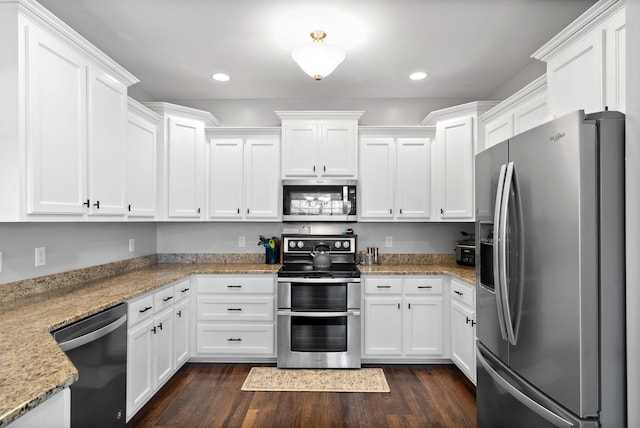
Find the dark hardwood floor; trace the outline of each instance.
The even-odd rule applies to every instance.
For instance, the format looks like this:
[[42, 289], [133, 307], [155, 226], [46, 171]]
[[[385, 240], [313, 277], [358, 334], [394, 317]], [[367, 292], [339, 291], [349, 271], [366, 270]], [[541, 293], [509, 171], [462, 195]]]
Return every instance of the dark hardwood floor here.
[[186, 364], [129, 423], [128, 427], [343, 427], [476, 427], [475, 387], [452, 365], [367, 365], [367, 367], [383, 367], [391, 393], [278, 392], [247, 392], [240, 389], [250, 368], [261, 364]]

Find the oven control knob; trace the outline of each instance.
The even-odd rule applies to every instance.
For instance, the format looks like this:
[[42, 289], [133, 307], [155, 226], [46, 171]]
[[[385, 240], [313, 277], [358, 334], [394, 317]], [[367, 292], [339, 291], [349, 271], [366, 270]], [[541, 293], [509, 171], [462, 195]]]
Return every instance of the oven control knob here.
[[350, 242], [348, 241], [344, 241], [342, 244], [343, 248], [347, 249], [348, 248], [350, 247]]
[[289, 241], [289, 247], [291, 248], [295, 248], [296, 246], [296, 242], [294, 241]]
[[342, 244], [340, 241], [336, 241], [334, 244], [335, 248], [337, 249], [341, 248]]
[[297, 243], [297, 247], [299, 248], [303, 248], [304, 246], [304, 242], [302, 241], [298, 241]]

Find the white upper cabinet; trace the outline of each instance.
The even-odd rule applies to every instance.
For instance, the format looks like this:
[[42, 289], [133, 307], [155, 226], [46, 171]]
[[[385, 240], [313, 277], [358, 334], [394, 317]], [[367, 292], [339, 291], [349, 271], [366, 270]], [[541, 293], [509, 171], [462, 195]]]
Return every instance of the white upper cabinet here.
[[547, 104], [547, 82], [545, 74], [482, 115], [479, 119], [480, 133], [484, 135], [483, 144], [476, 147], [478, 152], [504, 141], [513, 136], [546, 122], [551, 119]]
[[3, 196], [0, 208], [0, 221], [75, 221], [87, 219], [87, 215], [100, 214], [99, 220], [123, 220], [125, 212], [125, 140], [127, 87], [138, 80], [33, 0], [20, 0], [4, 6], [0, 12], [0, 39], [2, 43], [2, 78], [0, 82], [0, 112], [3, 118], [0, 128], [0, 192]]
[[191, 221], [204, 219], [205, 197], [204, 193], [205, 171], [205, 126], [218, 126], [219, 122], [210, 113], [190, 108], [162, 102], [142, 103], [162, 117], [162, 123], [160, 127], [160, 149], [158, 155], [158, 175], [160, 179], [158, 186], [158, 204], [162, 213], [161, 218], [176, 221]]
[[90, 214], [113, 214], [124, 215], [127, 211], [125, 182], [126, 176], [126, 144], [127, 90], [126, 86], [113, 79], [109, 74], [99, 71], [89, 70], [89, 144], [88, 148], [89, 156], [88, 172], [89, 178], [89, 184]]
[[475, 217], [474, 210], [475, 203], [474, 196], [474, 157], [477, 147], [482, 147], [482, 136], [478, 131], [477, 121], [479, 116], [497, 105], [497, 102], [474, 102], [433, 112], [422, 121], [422, 125], [436, 125], [436, 136], [433, 175], [435, 181], [434, 204], [434, 212], [433, 219], [441, 221], [473, 221]]
[[126, 134], [127, 192], [127, 208], [129, 218], [138, 217], [155, 217], [157, 208], [157, 158], [158, 130], [161, 120], [160, 116], [132, 99], [128, 99], [128, 109]]
[[611, 110], [626, 111], [625, 90], [626, 83], [625, 70], [625, 15], [624, 2], [617, 0], [601, 0], [593, 6], [536, 52], [531, 57], [547, 62], [548, 100], [550, 112], [555, 118], [575, 110], [583, 109], [587, 112], [604, 110], [606, 106]]
[[310, 177], [329, 178], [358, 178], [357, 163], [358, 120], [364, 112], [336, 112], [324, 111], [290, 112], [281, 111], [276, 112], [282, 121], [282, 178], [306, 178]]
[[280, 181], [280, 130], [276, 128], [240, 128], [232, 130], [221, 128], [208, 130], [209, 159], [208, 202], [208, 218], [215, 220], [253, 220], [276, 221], [281, 220], [280, 209], [281, 202]]
[[393, 220], [424, 221], [430, 220], [432, 216], [432, 160], [433, 154], [432, 139], [426, 136], [433, 133], [432, 129], [413, 127], [381, 128], [361, 127], [360, 149], [359, 212], [359, 221], [389, 221]]

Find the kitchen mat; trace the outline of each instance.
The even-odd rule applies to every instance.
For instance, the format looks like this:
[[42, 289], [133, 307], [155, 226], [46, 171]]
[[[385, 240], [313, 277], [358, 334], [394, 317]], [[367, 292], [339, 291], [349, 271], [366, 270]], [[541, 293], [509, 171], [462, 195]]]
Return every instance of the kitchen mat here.
[[391, 392], [382, 368], [340, 369], [281, 369], [274, 367], [253, 367], [247, 376], [241, 390], [246, 391], [302, 391], [325, 392]]

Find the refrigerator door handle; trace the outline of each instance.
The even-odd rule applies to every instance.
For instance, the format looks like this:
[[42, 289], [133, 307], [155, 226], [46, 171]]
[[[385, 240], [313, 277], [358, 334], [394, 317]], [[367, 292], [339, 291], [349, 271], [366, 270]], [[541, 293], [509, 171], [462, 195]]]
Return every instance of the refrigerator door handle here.
[[503, 340], [508, 341], [508, 337], [505, 322], [503, 308], [501, 286], [501, 270], [502, 266], [500, 262], [500, 243], [504, 238], [500, 235], [501, 209], [503, 202], [503, 193], [507, 166], [504, 163], [501, 167], [498, 182], [495, 205], [494, 216], [495, 245], [493, 247], [493, 264], [494, 286], [498, 319], [501, 335]]
[[[512, 192], [518, 192], [517, 180], [515, 176], [515, 166], [513, 160], [507, 165], [504, 183], [500, 216], [499, 231], [500, 239], [498, 243], [498, 247], [500, 263], [500, 280], [499, 284], [505, 328], [508, 342], [514, 346], [517, 341], [517, 330], [514, 326], [513, 319], [509, 305], [510, 300], [509, 295], [509, 285], [507, 273], [507, 252], [508, 234], [507, 227], [509, 223], [509, 209], [512, 202], [511, 196]], [[519, 200], [519, 193], [517, 193], [514, 198]], [[519, 287], [521, 282], [518, 278], [517, 285]], [[522, 211], [516, 206], [517, 213]], [[523, 242], [520, 238], [515, 242]], [[516, 226], [521, 228], [521, 223]], [[522, 274], [521, 269], [517, 269], [521, 272], [517, 274]], [[517, 297], [522, 293], [516, 293]], [[521, 221], [517, 217], [516, 221]]]
[[481, 349], [479, 347], [476, 354], [477, 360], [482, 366], [493, 380], [508, 392], [515, 399], [535, 413], [557, 427], [565, 427], [570, 428], [575, 426], [574, 424], [541, 405], [523, 393], [501, 376], [490, 364], [484, 357]]

